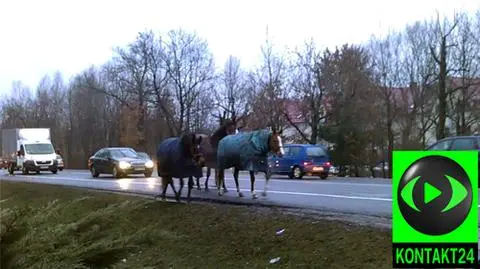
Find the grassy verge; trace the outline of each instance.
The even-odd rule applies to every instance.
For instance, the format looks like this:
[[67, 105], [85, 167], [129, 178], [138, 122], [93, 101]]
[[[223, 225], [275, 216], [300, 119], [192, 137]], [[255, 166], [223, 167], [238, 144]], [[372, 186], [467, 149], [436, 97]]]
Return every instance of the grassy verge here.
[[[222, 205], [184, 204], [168, 203], [128, 196], [101, 193], [49, 185], [17, 183], [0, 181], [1, 235], [1, 268], [47, 268], [51, 269], [84, 268], [257, 268], [391, 268], [391, 233], [364, 227], [357, 227], [336, 222], [318, 221], [283, 215], [278, 212]], [[270, 258], [281, 257], [280, 262], [269, 264]], [[284, 234], [276, 235], [276, 230], [285, 229]]]

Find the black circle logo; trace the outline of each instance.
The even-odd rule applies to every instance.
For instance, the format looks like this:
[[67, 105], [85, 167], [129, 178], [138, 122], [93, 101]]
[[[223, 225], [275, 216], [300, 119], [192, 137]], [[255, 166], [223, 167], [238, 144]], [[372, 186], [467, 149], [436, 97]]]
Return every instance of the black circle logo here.
[[421, 158], [417, 160], [406, 169], [401, 178], [397, 190], [398, 204], [402, 215], [406, 222], [414, 229], [424, 234], [433, 235], [439, 235], [446, 234], [454, 230], [462, 224], [467, 217], [472, 205], [472, 187], [468, 175], [462, 167], [452, 159], [442, 156], [435, 155]]

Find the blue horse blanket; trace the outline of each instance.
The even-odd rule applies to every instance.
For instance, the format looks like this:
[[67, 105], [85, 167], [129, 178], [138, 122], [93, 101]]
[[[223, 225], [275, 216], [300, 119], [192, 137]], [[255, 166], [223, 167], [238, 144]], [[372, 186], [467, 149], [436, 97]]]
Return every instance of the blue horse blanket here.
[[217, 151], [217, 169], [227, 169], [233, 167], [245, 171], [245, 170], [257, 172], [267, 172], [268, 168], [267, 155], [269, 151], [269, 140], [271, 132], [264, 130], [241, 133], [233, 135], [229, 135], [220, 140]]
[[185, 156], [186, 155], [181, 143], [181, 137], [171, 137], [173, 138], [168, 138], [161, 142], [157, 148], [158, 176], [170, 176], [176, 178], [202, 177], [202, 170], [200, 167], [196, 166], [191, 157]]

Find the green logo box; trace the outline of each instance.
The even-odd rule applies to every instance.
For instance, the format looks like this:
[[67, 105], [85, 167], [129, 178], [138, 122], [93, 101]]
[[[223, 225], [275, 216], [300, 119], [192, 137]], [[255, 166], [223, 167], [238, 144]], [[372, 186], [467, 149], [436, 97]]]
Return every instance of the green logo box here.
[[392, 204], [392, 221], [393, 267], [400, 268], [478, 268], [478, 179], [479, 153], [474, 151], [393, 151]]

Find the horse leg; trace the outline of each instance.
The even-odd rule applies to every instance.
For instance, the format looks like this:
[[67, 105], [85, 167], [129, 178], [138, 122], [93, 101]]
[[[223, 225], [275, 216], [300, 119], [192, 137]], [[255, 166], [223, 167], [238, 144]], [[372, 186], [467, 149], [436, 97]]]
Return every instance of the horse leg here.
[[191, 191], [194, 185], [193, 177], [189, 177], [188, 186], [187, 202], [188, 203], [190, 203], [191, 193]]
[[239, 197], [243, 197], [243, 193], [240, 191], [238, 178], [239, 176], [239, 170], [236, 168], [234, 168], [234, 172], [233, 172], [235, 184], [236, 184], [237, 192], [237, 193]]
[[211, 168], [207, 167], [207, 170], [205, 182], [205, 191], [207, 191], [208, 193], [209, 189], [208, 184], [209, 178], [211, 174]]
[[171, 187], [173, 191], [175, 196], [179, 195], [178, 194], [175, 187], [173, 179], [173, 177], [169, 177], [169, 180], [167, 185], [169, 184]]
[[178, 192], [176, 196], [176, 201], [179, 202], [180, 202], [181, 194], [182, 190], [184, 186], [184, 178], [180, 178], [180, 187]]
[[224, 169], [217, 169], [219, 170], [215, 170], [216, 182], [218, 195], [221, 196], [224, 194], [223, 189], [221, 187], [223, 183], [224, 179]]
[[[200, 190], [201, 190], [200, 183], [200, 177], [196, 177], [196, 181], [197, 189]], [[192, 179], [193, 181], [193, 178]]]
[[265, 173], [265, 181], [264, 190], [262, 194], [262, 196], [267, 196], [267, 191], [268, 185], [271, 175], [269, 171], [268, 171], [266, 172]]
[[224, 192], [227, 193], [228, 191], [228, 190], [225, 184], [225, 180], [223, 177], [222, 185]]
[[165, 201], [166, 199], [166, 191], [169, 183], [170, 182], [168, 181], [172, 179], [169, 177], [161, 177], [162, 181], [162, 190], [160, 196], [162, 201]]
[[258, 197], [255, 191], [254, 184], [255, 186], [255, 176], [254, 171], [250, 170], [252, 171], [249, 171], [251, 183], [251, 191], [252, 197], [253, 199], [257, 199]]

